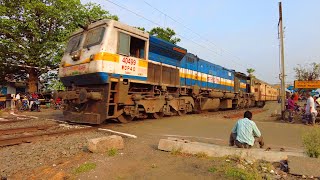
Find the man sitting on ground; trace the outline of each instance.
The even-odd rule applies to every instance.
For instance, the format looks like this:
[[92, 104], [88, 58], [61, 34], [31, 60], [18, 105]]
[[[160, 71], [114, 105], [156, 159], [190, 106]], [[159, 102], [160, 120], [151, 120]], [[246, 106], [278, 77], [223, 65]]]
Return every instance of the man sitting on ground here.
[[237, 121], [237, 122], [233, 128], [230, 136], [229, 145], [232, 146], [236, 145], [237, 147], [242, 148], [250, 148], [255, 144], [253, 143], [257, 142], [260, 144], [260, 148], [263, 148], [264, 144], [263, 139], [259, 130], [255, 123], [255, 122], [252, 121], [252, 114], [249, 110], [244, 113], [244, 118]]

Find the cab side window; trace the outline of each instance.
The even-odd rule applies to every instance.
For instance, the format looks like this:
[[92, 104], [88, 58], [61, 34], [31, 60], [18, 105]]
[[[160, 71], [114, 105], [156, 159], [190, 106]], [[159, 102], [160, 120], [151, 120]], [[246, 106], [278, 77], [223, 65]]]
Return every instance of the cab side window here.
[[118, 53], [122, 55], [130, 56], [138, 58], [145, 59], [145, 41], [141, 39], [137, 38], [121, 32], [119, 32], [119, 42]]

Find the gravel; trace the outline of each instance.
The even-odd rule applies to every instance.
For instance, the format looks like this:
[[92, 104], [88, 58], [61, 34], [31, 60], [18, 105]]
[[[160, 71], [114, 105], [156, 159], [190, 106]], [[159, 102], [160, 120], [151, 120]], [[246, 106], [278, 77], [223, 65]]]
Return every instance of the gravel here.
[[[50, 165], [54, 164], [57, 159], [63, 158], [67, 158], [75, 155], [81, 152], [86, 151], [87, 139], [100, 137], [110, 135], [105, 132], [91, 131], [89, 132], [83, 132], [76, 134], [69, 135], [56, 137], [51, 137], [44, 140], [34, 142], [28, 144], [26, 143], [18, 145], [5, 147], [0, 148], [0, 176], [8, 177], [21, 171], [31, 170], [37, 167], [44, 165]], [[43, 120], [33, 120], [26, 124], [29, 126], [33, 125], [48, 124], [55, 122]], [[22, 127], [23, 125], [19, 123], [10, 125], [9, 127]], [[60, 125], [59, 129], [66, 129], [69, 127], [61, 127]], [[55, 129], [51, 131], [57, 131]]]

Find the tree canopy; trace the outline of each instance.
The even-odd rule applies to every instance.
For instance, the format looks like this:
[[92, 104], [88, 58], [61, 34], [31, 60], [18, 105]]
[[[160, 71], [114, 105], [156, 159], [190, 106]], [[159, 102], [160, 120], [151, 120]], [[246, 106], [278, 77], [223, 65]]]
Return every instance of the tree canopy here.
[[251, 75], [255, 72], [255, 69], [251, 68], [248, 68], [247, 71], [248, 74]]
[[93, 3], [81, 4], [80, 0], [2, 0], [0, 3], [0, 50], [0, 83], [20, 79], [28, 79], [29, 91], [35, 91], [36, 85], [39, 75], [48, 69], [53, 69], [58, 67], [67, 40], [71, 32], [78, 28], [79, 23], [83, 25], [99, 19], [106, 18], [118, 20], [118, 16], [111, 15], [108, 11], [104, 10], [98, 5]]
[[165, 29], [160, 27], [156, 27], [152, 29], [149, 32], [149, 34], [155, 36], [164, 40], [172, 43], [175, 44], [178, 42], [182, 41], [181, 40], [180, 38], [175, 37], [176, 35], [175, 31], [173, 29], [167, 28]]
[[294, 70], [296, 74], [295, 76], [297, 80], [316, 80], [320, 79], [320, 63], [316, 63], [314, 62], [312, 63], [303, 65], [299, 64], [298, 65], [298, 66], [294, 68]]

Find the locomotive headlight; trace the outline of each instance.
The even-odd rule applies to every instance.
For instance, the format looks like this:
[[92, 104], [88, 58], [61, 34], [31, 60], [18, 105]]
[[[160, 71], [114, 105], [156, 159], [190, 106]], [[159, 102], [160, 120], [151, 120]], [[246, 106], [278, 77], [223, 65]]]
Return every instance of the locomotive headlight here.
[[90, 61], [93, 61], [94, 59], [95, 54], [91, 54], [93, 55], [90, 55]]

